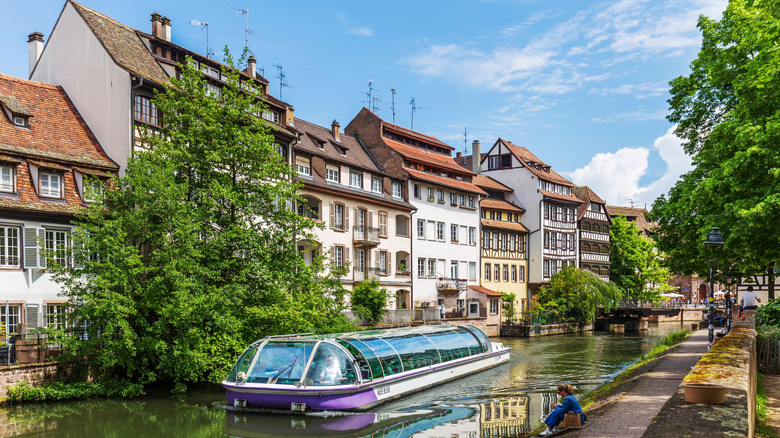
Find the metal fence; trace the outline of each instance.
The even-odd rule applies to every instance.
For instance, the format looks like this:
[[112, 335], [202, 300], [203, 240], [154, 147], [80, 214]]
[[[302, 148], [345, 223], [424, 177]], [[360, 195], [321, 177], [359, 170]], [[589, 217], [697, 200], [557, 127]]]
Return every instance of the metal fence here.
[[757, 337], [758, 371], [763, 374], [776, 375], [780, 375], [780, 339], [774, 338], [765, 338]]
[[61, 351], [61, 345], [50, 341], [48, 333], [34, 333], [28, 334], [24, 333], [5, 337], [5, 340], [0, 339], [6, 345], [0, 348], [0, 366], [5, 365], [35, 363], [39, 363], [51, 360], [59, 355]]

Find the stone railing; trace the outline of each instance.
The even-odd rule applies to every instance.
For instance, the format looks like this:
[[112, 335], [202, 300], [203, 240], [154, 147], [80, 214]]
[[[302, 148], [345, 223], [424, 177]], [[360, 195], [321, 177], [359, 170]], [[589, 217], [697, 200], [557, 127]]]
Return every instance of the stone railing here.
[[[756, 406], [756, 333], [754, 329], [753, 321], [737, 321], [734, 325], [730, 333], [717, 342], [699, 361], [685, 378], [674, 396], [668, 400], [659, 413], [653, 420], [643, 436], [648, 437], [731, 437], [735, 436], [754, 437]], [[691, 388], [695, 385], [712, 392], [721, 391], [726, 393], [722, 404], [692, 403], [686, 402], [686, 386], [688, 386], [688, 400], [692, 396]]]

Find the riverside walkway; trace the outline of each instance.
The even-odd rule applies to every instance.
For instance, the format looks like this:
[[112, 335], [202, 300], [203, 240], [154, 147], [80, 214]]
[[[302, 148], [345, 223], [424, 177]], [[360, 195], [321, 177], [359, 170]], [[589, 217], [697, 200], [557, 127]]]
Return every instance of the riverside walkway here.
[[653, 418], [676, 392], [683, 379], [707, 350], [708, 330], [702, 329], [695, 332], [678, 346], [673, 347], [672, 351], [653, 362], [647, 372], [635, 377], [630, 388], [618, 396], [617, 400], [611, 402], [598, 414], [589, 416], [585, 426], [579, 430], [568, 431], [561, 435], [567, 438], [642, 437]]

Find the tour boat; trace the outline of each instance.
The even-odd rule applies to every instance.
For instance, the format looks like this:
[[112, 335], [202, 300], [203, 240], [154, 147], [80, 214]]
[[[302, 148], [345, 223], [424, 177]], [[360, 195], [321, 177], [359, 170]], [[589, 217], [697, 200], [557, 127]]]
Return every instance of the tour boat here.
[[478, 328], [468, 325], [427, 325], [413, 328], [402, 328], [324, 335], [296, 334], [266, 337], [251, 344], [239, 358], [222, 386], [226, 388], [228, 404], [238, 407], [256, 407], [290, 409], [295, 411], [316, 410], [364, 410], [396, 398], [508, 362], [511, 348], [492, 341]]

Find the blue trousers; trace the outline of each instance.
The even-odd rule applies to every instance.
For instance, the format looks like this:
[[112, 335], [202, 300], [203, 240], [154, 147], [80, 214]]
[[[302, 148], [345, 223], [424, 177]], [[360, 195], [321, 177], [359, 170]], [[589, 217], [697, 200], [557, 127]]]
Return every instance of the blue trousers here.
[[[564, 418], [564, 412], [558, 409], [554, 409], [550, 414], [544, 421], [548, 428], [552, 429], [558, 425]], [[584, 414], [580, 414], [581, 418], [581, 422], [583, 425], [585, 421]]]

